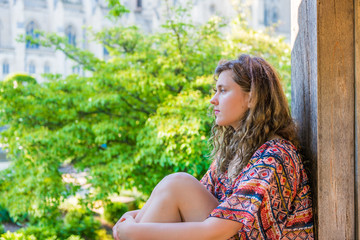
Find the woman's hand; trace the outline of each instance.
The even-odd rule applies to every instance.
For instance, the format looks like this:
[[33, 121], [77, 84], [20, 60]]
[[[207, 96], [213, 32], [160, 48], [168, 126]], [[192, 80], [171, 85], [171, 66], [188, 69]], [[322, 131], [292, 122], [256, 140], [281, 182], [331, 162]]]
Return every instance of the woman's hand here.
[[141, 210], [132, 210], [134, 211], [129, 211], [125, 213], [121, 216], [120, 220], [125, 217], [128, 216], [130, 216], [135, 219], [137, 215], [140, 211]]
[[128, 229], [131, 224], [135, 224], [135, 218], [139, 211], [140, 210], [136, 210], [134, 211], [126, 212], [118, 221], [114, 226], [113, 229], [113, 236], [115, 240], [126, 240], [127, 238], [127, 232], [124, 230], [128, 230]]

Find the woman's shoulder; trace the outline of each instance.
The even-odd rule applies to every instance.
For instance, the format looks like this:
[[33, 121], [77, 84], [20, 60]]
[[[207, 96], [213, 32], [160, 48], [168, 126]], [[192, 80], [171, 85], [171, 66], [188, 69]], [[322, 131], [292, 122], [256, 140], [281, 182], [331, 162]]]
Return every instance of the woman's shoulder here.
[[301, 157], [296, 147], [289, 141], [285, 139], [281, 138], [276, 138], [266, 142], [258, 148], [258, 150], [253, 154], [252, 159], [255, 160], [269, 157], [284, 161], [292, 160], [299, 161]]
[[297, 149], [290, 141], [281, 138], [277, 138], [268, 141], [263, 144], [254, 154], [248, 164], [247, 169], [249, 170], [255, 168], [268, 169], [276, 173], [286, 172], [288, 176], [294, 177], [303, 173], [304, 169], [302, 162], [301, 157]]

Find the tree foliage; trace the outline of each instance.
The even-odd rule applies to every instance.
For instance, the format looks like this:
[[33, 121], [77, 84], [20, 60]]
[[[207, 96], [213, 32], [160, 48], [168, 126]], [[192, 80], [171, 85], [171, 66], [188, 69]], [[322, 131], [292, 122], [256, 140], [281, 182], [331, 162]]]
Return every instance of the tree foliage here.
[[[69, 58], [75, 61], [90, 74], [62, 76], [48, 73], [46, 82], [39, 84], [33, 77], [17, 74], [9, 77], [0, 83], [0, 126], [5, 124], [9, 128], [1, 134], [0, 141], [7, 146], [12, 167], [0, 173], [0, 203], [8, 209], [15, 220], [24, 218], [24, 212], [37, 219], [56, 219], [61, 215], [58, 209], [60, 202], [77, 191], [78, 186], [63, 182], [61, 167], [68, 164], [88, 173], [88, 180], [92, 188], [83, 201], [86, 206], [95, 200], [104, 200], [113, 193], [118, 193], [123, 189], [136, 189], [146, 195], [150, 193], [156, 183], [166, 175], [173, 172], [187, 171], [199, 179], [209, 166], [209, 146], [207, 141], [213, 120], [209, 113], [209, 102], [213, 80], [213, 72], [219, 60], [225, 58], [234, 58], [241, 53], [259, 55], [270, 61], [279, 71], [284, 80], [284, 86], [290, 93], [290, 53], [288, 45], [281, 39], [274, 39], [265, 34], [249, 29], [240, 18], [233, 21], [230, 34], [225, 34], [220, 31], [224, 24], [220, 18], [214, 18], [202, 26], [186, 22], [187, 10], [180, 7], [164, 25], [161, 33], [144, 34], [136, 27], [116, 26], [94, 34], [94, 39], [105, 46], [110, 55], [106, 60], [100, 59], [91, 53], [68, 44], [65, 38], [52, 33], [40, 33], [39, 39], [30, 40], [62, 52]], [[122, 11], [121, 6], [113, 6], [117, 15]]]

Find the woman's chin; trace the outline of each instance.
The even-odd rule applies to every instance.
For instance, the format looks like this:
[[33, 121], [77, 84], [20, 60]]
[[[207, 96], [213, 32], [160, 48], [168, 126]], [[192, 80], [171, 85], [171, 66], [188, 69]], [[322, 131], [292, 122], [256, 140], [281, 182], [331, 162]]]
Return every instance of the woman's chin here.
[[215, 124], [216, 122], [216, 125], [221, 126], [226, 126], [226, 124], [224, 122], [216, 120]]
[[217, 126], [230, 127], [234, 128], [234, 129], [236, 128], [232, 125], [228, 123], [225, 123], [221, 121], [217, 121], [215, 122]]

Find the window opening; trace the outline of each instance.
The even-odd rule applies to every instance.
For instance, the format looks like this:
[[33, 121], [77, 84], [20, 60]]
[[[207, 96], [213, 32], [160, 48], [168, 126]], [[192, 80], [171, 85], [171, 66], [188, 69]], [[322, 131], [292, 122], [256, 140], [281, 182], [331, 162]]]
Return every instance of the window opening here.
[[[39, 33], [36, 32], [36, 28], [37, 30], [38, 28], [34, 21], [32, 21], [27, 25], [26, 30], [26, 34], [27, 36], [31, 36], [34, 39], [39, 39]], [[37, 43], [33, 43], [29, 40], [27, 40], [26, 43], [26, 48], [31, 49], [39, 49], [39, 44]]]

